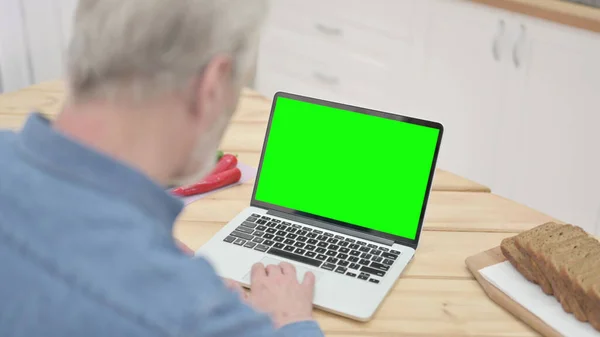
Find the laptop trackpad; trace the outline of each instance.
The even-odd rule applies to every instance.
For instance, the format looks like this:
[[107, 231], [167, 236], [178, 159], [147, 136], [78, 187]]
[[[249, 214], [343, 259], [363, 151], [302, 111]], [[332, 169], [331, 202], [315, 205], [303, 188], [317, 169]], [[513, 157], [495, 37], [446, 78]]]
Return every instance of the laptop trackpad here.
[[[322, 273], [313, 269], [307, 268], [301, 265], [294, 264], [297, 274], [297, 279], [300, 283], [303, 281], [304, 275], [307, 271], [311, 271], [315, 276], [316, 281], [315, 284], [321, 279]], [[273, 265], [278, 265], [284, 261], [269, 257], [265, 257], [260, 261], [264, 266]], [[246, 273], [243, 279], [244, 283], [250, 284], [251, 276], [251, 270]]]

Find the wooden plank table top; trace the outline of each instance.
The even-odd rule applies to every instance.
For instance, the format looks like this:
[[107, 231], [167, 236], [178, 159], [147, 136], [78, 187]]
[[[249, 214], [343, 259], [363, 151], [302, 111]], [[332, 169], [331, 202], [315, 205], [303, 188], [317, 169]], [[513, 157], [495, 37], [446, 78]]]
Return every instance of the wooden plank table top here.
[[600, 32], [600, 9], [593, 7], [564, 0], [471, 0], [471, 1], [484, 4], [518, 13], [548, 20], [567, 25], [595, 32]]
[[[555, 219], [524, 206], [490, 193], [488, 188], [441, 170], [437, 174], [427, 213], [421, 242], [414, 259], [370, 322], [362, 323], [317, 310], [315, 316], [328, 336], [342, 337], [373, 336], [383, 337], [392, 336], [461, 336], [515, 337], [538, 336], [534, 331], [489, 300], [464, 264], [465, 258], [499, 245], [503, 238]], [[237, 213], [249, 205], [253, 184], [248, 183], [227, 189], [188, 206], [177, 221], [174, 235], [193, 249], [197, 249], [218, 231]], [[252, 91], [245, 91], [238, 110], [223, 143], [224, 150], [238, 153], [241, 161], [256, 166], [271, 101]], [[17, 92], [0, 95], [0, 128], [19, 129], [30, 111], [40, 111], [50, 116], [56, 115], [64, 99], [64, 90], [60, 81], [30, 87]]]

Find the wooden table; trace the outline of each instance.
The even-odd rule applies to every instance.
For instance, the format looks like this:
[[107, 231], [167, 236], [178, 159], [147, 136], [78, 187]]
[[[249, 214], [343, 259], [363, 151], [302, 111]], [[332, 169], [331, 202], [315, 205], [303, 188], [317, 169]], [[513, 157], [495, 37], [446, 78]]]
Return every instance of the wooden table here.
[[[465, 258], [498, 245], [503, 238], [553, 219], [548, 216], [493, 194], [486, 187], [442, 170], [437, 171], [420, 246], [414, 260], [371, 321], [367, 323], [360, 323], [320, 311], [315, 314], [328, 336], [344, 337], [357, 336], [478, 336], [499, 337], [537, 336], [536, 333], [489, 300], [466, 268], [464, 262]], [[230, 219], [249, 204], [252, 187], [249, 183], [222, 191], [187, 207], [175, 227], [175, 236], [194, 249], [199, 248]], [[251, 165], [257, 165], [271, 102], [253, 91], [245, 90], [239, 108], [222, 143], [222, 149], [239, 154], [240, 160]], [[53, 117], [59, 110], [64, 98], [64, 90], [60, 81], [30, 87], [17, 92], [0, 95], [0, 128], [20, 129], [29, 111], [36, 110]]]

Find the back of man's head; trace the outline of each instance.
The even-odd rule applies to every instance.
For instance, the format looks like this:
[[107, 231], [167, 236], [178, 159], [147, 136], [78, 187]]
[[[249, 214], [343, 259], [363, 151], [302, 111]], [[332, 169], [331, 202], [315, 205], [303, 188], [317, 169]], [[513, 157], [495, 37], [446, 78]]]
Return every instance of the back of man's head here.
[[162, 94], [174, 93], [184, 89], [200, 74], [215, 55], [230, 55], [234, 62], [234, 80], [239, 82], [252, 69], [260, 24], [267, 8], [264, 0], [79, 0], [73, 29], [74, 33], [68, 53], [68, 76], [71, 98], [76, 101], [121, 99], [123, 95], [129, 100], [139, 101]]

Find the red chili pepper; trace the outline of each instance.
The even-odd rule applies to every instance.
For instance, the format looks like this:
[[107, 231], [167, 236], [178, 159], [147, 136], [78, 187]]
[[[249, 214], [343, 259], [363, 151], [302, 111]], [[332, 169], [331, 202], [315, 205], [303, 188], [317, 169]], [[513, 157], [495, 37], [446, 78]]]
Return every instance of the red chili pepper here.
[[177, 188], [171, 192], [178, 196], [185, 197], [208, 192], [239, 182], [241, 178], [241, 172], [238, 168], [234, 168], [229, 170], [213, 175], [208, 176], [198, 183], [189, 186]]
[[238, 161], [236, 157], [230, 154], [224, 154], [218, 162], [214, 169], [207, 175], [207, 177], [213, 175], [232, 169], [236, 167], [237, 167], [237, 165]]

